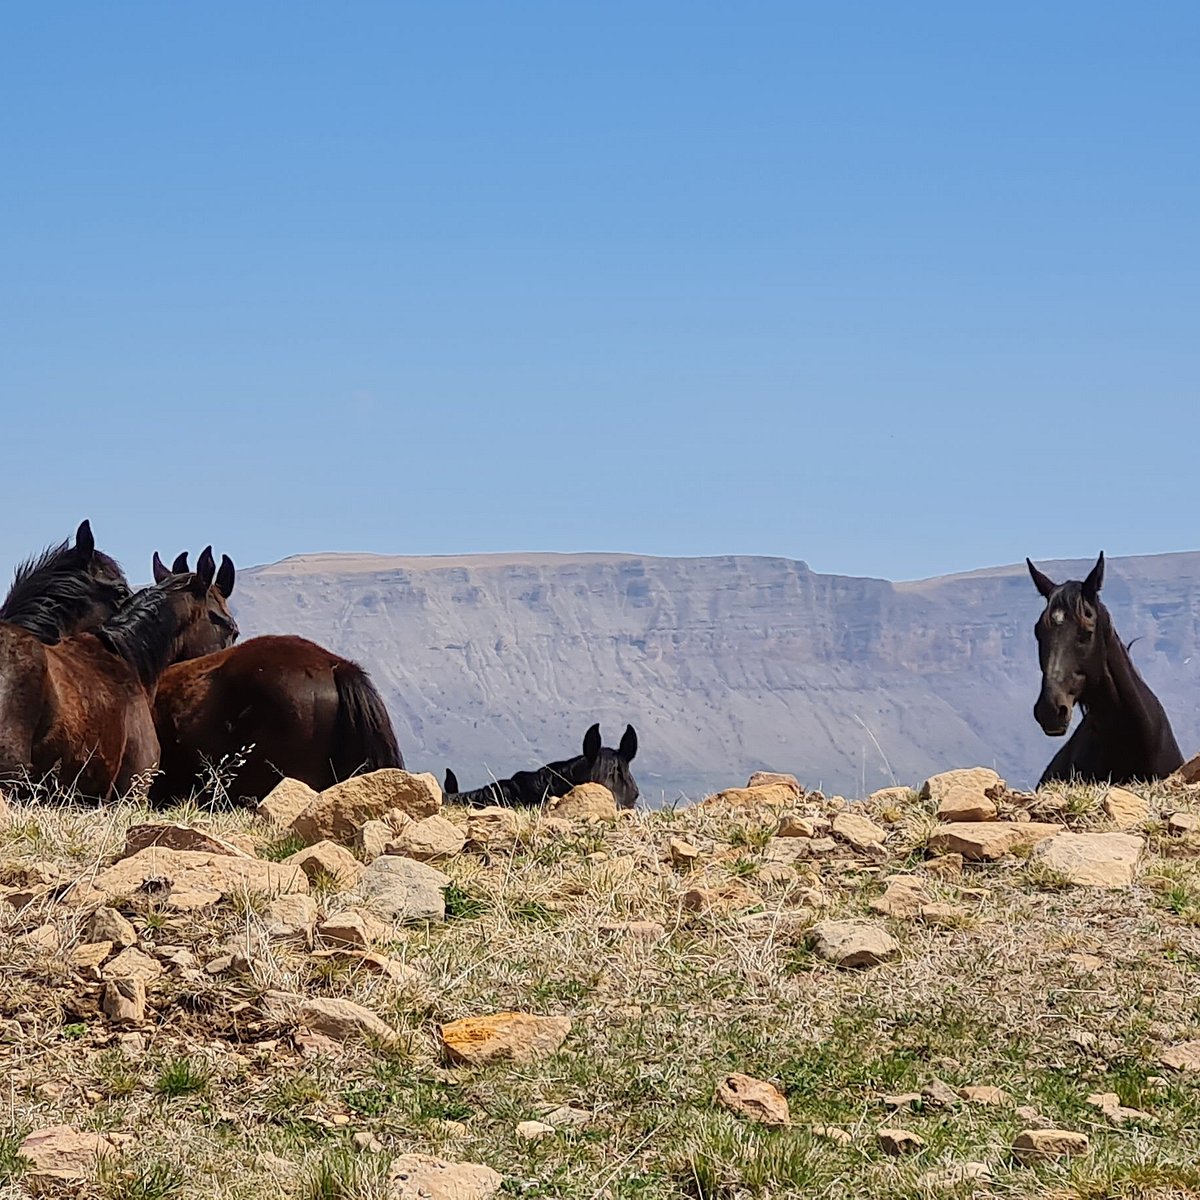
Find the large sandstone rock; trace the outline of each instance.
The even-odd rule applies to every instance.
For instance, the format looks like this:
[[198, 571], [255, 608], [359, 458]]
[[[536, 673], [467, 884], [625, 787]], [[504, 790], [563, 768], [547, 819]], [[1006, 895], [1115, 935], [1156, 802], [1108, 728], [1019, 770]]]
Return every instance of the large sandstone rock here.
[[503, 1183], [503, 1177], [490, 1167], [469, 1163], [454, 1163], [422, 1154], [405, 1154], [394, 1160], [388, 1175], [389, 1187], [388, 1200], [489, 1200], [498, 1193]]
[[324, 880], [336, 890], [341, 891], [351, 889], [357, 885], [363, 873], [363, 867], [350, 851], [336, 842], [323, 840], [291, 855], [283, 860], [284, 864], [299, 867], [310, 881]]
[[151, 847], [117, 863], [93, 877], [80, 879], [64, 899], [66, 903], [82, 907], [119, 901], [141, 893], [165, 901], [174, 897], [200, 894], [218, 899], [232, 895], [302, 893], [309, 891], [308, 879], [298, 867], [230, 855]]
[[1159, 1055], [1159, 1062], [1170, 1069], [1183, 1073], [1195, 1073], [1200, 1072], [1200, 1040], [1176, 1044], [1166, 1049]]
[[687, 911], [704, 914], [709, 913], [730, 912], [753, 907], [761, 902], [761, 897], [753, 890], [738, 880], [730, 880], [712, 887], [694, 887], [685, 892], [681, 899], [682, 907]]
[[811, 931], [812, 948], [818, 956], [840, 968], [874, 967], [899, 957], [900, 945], [882, 927], [866, 921], [851, 919], [818, 922]]
[[995, 771], [987, 768], [978, 767], [952, 770], [935, 775], [927, 779], [920, 790], [921, 798], [939, 804], [955, 789], [965, 789], [981, 796], [988, 790], [1001, 784], [1002, 780]]
[[178, 850], [183, 850], [248, 857], [255, 857], [231, 842], [186, 826], [175, 824], [143, 824], [132, 827], [127, 831], [125, 845], [121, 857], [127, 858], [152, 846]]
[[319, 913], [315, 902], [309, 895], [283, 895], [270, 902], [263, 916], [263, 925], [268, 937], [281, 939], [298, 938], [310, 943]]
[[716, 1087], [716, 1099], [722, 1106], [752, 1121], [772, 1127], [784, 1127], [791, 1124], [788, 1102], [786, 1098], [773, 1084], [739, 1073], [734, 1073], [721, 1080]]
[[122, 978], [109, 981], [105, 986], [102, 999], [102, 1009], [110, 1019], [119, 1024], [140, 1024], [146, 1017], [147, 994], [145, 980], [138, 978]]
[[324, 839], [350, 844], [360, 827], [368, 820], [380, 818], [391, 810], [398, 809], [411, 818], [418, 819], [434, 815], [442, 806], [442, 792], [437, 780], [430, 774], [412, 774], [399, 769], [389, 768], [350, 778], [325, 790], [290, 822], [292, 830], [309, 845]]
[[379, 857], [367, 870], [358, 890], [373, 912], [391, 922], [443, 920], [445, 916], [444, 889], [450, 885], [450, 878], [430, 865], [400, 856], [386, 855]]
[[138, 940], [134, 925], [115, 909], [107, 906], [101, 906], [93, 914], [88, 927], [89, 940], [93, 942], [108, 942], [119, 947], [134, 946]]
[[794, 799], [799, 799], [804, 795], [804, 790], [794, 774], [763, 771], [756, 771], [750, 777], [746, 787], [750, 789], [767, 786], [781, 786], [791, 790]]
[[255, 810], [257, 815], [275, 825], [287, 826], [318, 798], [318, 793], [306, 783], [290, 778], [284, 778], [275, 787], [259, 804]]
[[95, 1133], [78, 1131], [68, 1125], [59, 1125], [31, 1132], [20, 1145], [19, 1154], [30, 1164], [25, 1178], [31, 1182], [68, 1184], [88, 1180], [95, 1176], [101, 1162], [115, 1153], [115, 1148], [109, 1140]]
[[1111, 787], [1105, 798], [1103, 809], [1119, 830], [1129, 829], [1148, 819], [1151, 812], [1150, 804], [1140, 796], [1124, 788]]
[[1130, 886], [1144, 848], [1144, 841], [1140, 836], [1124, 833], [1094, 833], [1080, 834], [1067, 832], [1041, 843], [1034, 849], [1034, 860], [1065, 877], [1071, 884], [1101, 888], [1121, 888]]
[[616, 821], [618, 813], [614, 794], [606, 787], [597, 783], [584, 783], [573, 788], [563, 796], [552, 800], [548, 808], [549, 815], [563, 819], [589, 821]]
[[489, 806], [484, 808], [472, 810], [467, 817], [467, 835], [469, 844], [474, 848], [490, 850], [510, 850], [516, 847], [519, 834], [519, 822], [516, 813], [510, 808], [503, 806]]
[[1013, 1143], [1013, 1153], [1020, 1161], [1030, 1163], [1065, 1157], [1074, 1157], [1088, 1154], [1090, 1148], [1087, 1136], [1073, 1131], [1054, 1129], [1029, 1129], [1018, 1134]]
[[923, 907], [929, 903], [929, 896], [922, 880], [914, 876], [893, 876], [888, 881], [884, 894], [871, 900], [869, 906], [873, 911], [885, 916], [901, 919], [914, 920], [920, 915]]
[[435, 814], [409, 823], [388, 844], [387, 853], [404, 856], [425, 862], [434, 862], [455, 856], [463, 850], [466, 838], [458, 826], [440, 815]]
[[948, 788], [938, 806], [937, 813], [938, 820], [944, 822], [974, 822], [995, 820], [997, 816], [997, 807], [991, 799], [976, 789], [956, 785]]
[[853, 849], [862, 852], [878, 845], [882, 845], [886, 838], [886, 831], [864, 816], [853, 812], [842, 812], [833, 817], [832, 830], [834, 835], [849, 844]]
[[358, 1038], [364, 1038], [386, 1045], [395, 1044], [398, 1034], [370, 1010], [349, 1000], [333, 998], [312, 998], [300, 1005], [297, 1016], [299, 1021], [311, 1031], [335, 1042], [343, 1042]]
[[1177, 785], [1188, 785], [1200, 783], [1200, 755], [1197, 755], [1183, 764], [1167, 781], [1168, 784]]
[[517, 1012], [507, 1012], [485, 1016], [466, 1018], [443, 1025], [440, 1032], [444, 1050], [451, 1061], [474, 1066], [504, 1061], [522, 1064], [548, 1057], [558, 1051], [571, 1029], [572, 1023], [567, 1017], [546, 1017]]
[[941, 826], [928, 838], [927, 847], [934, 854], [956, 853], [971, 861], [995, 861], [1021, 848], [1029, 849], [1042, 841], [1063, 833], [1063, 828], [1058, 825], [1034, 822], [998, 822], [957, 822]]
[[790, 808], [795, 802], [796, 796], [791, 786], [785, 783], [774, 783], [752, 787], [727, 789], [705, 800], [703, 804], [707, 806], [723, 806], [747, 810], [752, 810], [760, 808], [783, 809]]

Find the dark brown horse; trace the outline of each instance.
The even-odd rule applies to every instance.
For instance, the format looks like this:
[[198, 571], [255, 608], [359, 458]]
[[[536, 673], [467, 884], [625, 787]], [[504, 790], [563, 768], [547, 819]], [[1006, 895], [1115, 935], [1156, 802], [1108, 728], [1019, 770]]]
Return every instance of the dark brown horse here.
[[[160, 803], [201, 793], [221, 775], [221, 788], [235, 800], [252, 801], [264, 798], [283, 776], [298, 779], [320, 790], [357, 772], [405, 765], [385, 705], [363, 668], [306, 639], [292, 636], [262, 636], [224, 650], [177, 663], [164, 673], [155, 700], [154, 716], [161, 749], [160, 773], [151, 785], [151, 802]], [[180, 555], [168, 570], [155, 554], [155, 578], [165, 579], [186, 566], [186, 555]], [[232, 591], [232, 572], [225, 580]]]
[[535, 771], [522, 771], [507, 779], [500, 780], [471, 791], [460, 792], [457, 779], [453, 771], [447, 769], [444, 788], [448, 798], [457, 803], [473, 805], [539, 806], [548, 798], [560, 796], [581, 783], [596, 782], [608, 787], [620, 808], [634, 808], [640, 793], [629, 767], [637, 752], [637, 735], [633, 727], [628, 725], [617, 750], [603, 747], [599, 725], [595, 724], [587, 730], [583, 741], [582, 754], [572, 759], [550, 763]]
[[93, 629], [112, 616], [132, 595], [127, 579], [116, 561], [96, 549], [90, 523], [85, 520], [78, 528], [73, 546], [65, 541], [24, 562], [17, 568], [9, 592], [0, 608], [0, 621], [24, 629], [45, 644], [52, 644], [75, 633]]
[[12, 625], [0, 625], [0, 778], [18, 785], [56, 775], [61, 785], [73, 787], [83, 796], [105, 799], [128, 790], [136, 777], [154, 768], [159, 756], [150, 703], [160, 675], [185, 644], [195, 640], [197, 628], [211, 639], [232, 623], [223, 594], [214, 586], [210, 555], [197, 573], [177, 576], [134, 595], [119, 611], [91, 633], [78, 633], [47, 646], [26, 630]]
[[1060, 737], [1067, 732], [1076, 703], [1085, 713], [1079, 727], [1046, 768], [1038, 785], [1059, 780], [1124, 783], [1166, 778], [1184, 761], [1162, 704], [1136, 671], [1127, 648], [1115, 632], [1110, 614], [1099, 598], [1104, 576], [1104, 553], [1085, 580], [1056, 584], [1027, 559], [1028, 570], [1046, 606], [1035, 627], [1043, 683], [1033, 714], [1047, 736]]

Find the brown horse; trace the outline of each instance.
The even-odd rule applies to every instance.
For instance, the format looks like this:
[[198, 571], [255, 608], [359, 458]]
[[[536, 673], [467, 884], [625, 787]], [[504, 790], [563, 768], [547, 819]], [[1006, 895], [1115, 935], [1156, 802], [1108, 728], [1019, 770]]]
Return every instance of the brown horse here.
[[[160, 773], [150, 787], [151, 802], [160, 803], [201, 793], [221, 775], [220, 787], [234, 800], [260, 800], [286, 775], [320, 790], [359, 771], [404, 766], [386, 706], [362, 667], [306, 639], [292, 636], [262, 636], [206, 656], [178, 662], [163, 674], [155, 699], [154, 718], [161, 749]], [[153, 571], [160, 582], [187, 568], [186, 554], [178, 556], [169, 570], [155, 554]], [[233, 583], [232, 572], [227, 577], [228, 595]]]
[[177, 576], [134, 595], [120, 610], [91, 633], [79, 633], [47, 646], [26, 630], [10, 624], [0, 626], [0, 778], [19, 784], [56, 774], [62, 784], [76, 788], [83, 796], [105, 799], [128, 790], [137, 776], [154, 768], [159, 754], [151, 710], [153, 692], [163, 671], [185, 645], [226, 640], [235, 629], [222, 592], [213, 585], [214, 567], [210, 551], [197, 573]]
[[20, 627], [45, 644], [54, 644], [62, 638], [97, 627], [114, 614], [130, 597], [131, 590], [123, 572], [114, 559], [96, 549], [90, 523], [85, 519], [78, 528], [74, 546], [65, 541], [22, 563], [17, 569], [8, 594], [0, 607], [0, 622]]

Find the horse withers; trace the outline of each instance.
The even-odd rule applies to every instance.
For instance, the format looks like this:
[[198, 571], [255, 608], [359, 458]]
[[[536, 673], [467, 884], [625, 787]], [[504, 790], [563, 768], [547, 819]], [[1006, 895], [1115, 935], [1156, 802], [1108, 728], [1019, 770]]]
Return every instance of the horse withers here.
[[1038, 784], [1067, 780], [1126, 783], [1166, 778], [1182, 764], [1183, 758], [1163, 706], [1135, 668], [1127, 648], [1116, 633], [1109, 612], [1100, 599], [1105, 563], [1103, 552], [1086, 579], [1057, 584], [1026, 559], [1030, 575], [1046, 605], [1035, 627], [1043, 681], [1033, 714], [1047, 736], [1060, 737], [1067, 733], [1076, 704], [1084, 714], [1077, 730], [1049, 763]]
[[632, 725], [628, 725], [617, 749], [603, 747], [599, 724], [593, 724], [583, 738], [582, 754], [574, 758], [547, 764], [535, 771], [521, 771], [510, 777], [467, 792], [461, 792], [454, 771], [447, 769], [444, 790], [449, 800], [469, 805], [539, 806], [551, 797], [561, 796], [577, 785], [588, 782], [600, 783], [612, 792], [619, 809], [633, 809], [639, 797], [639, 790], [629, 767], [638, 749], [637, 735]]

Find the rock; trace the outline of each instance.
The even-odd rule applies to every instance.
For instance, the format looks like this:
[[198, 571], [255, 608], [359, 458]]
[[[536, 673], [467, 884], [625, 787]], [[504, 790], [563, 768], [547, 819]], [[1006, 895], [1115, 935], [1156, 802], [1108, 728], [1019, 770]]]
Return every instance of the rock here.
[[928, 896], [922, 881], [914, 876], [893, 876], [888, 881], [884, 894], [871, 900], [869, 904], [871, 910], [885, 916], [901, 919], [915, 919], [920, 913], [922, 908], [928, 901]]
[[299, 867], [310, 881], [322, 881], [338, 892], [355, 888], [362, 877], [363, 867], [348, 849], [330, 840], [322, 840], [283, 859], [283, 864]]
[[314, 959], [330, 959], [347, 963], [369, 974], [386, 978], [399, 985], [410, 987], [419, 986], [429, 981], [424, 972], [381, 953], [349, 948], [316, 951], [313, 955]]
[[788, 838], [772, 837], [763, 850], [762, 856], [764, 864], [792, 866], [811, 857], [811, 839], [803, 838]]
[[886, 838], [886, 831], [864, 816], [851, 812], [840, 812], [832, 820], [832, 831], [834, 836], [844, 841], [857, 851], [863, 852], [876, 845], [882, 845]]
[[491, 806], [480, 809], [474, 809], [467, 816], [467, 839], [472, 848], [507, 851], [516, 847], [519, 836], [519, 822], [516, 813], [510, 808], [502, 806]]
[[987, 768], [968, 768], [948, 771], [933, 776], [926, 780], [920, 790], [920, 799], [940, 804], [953, 789], [966, 789], [980, 796], [1003, 782], [995, 771]]
[[58, 926], [52, 923], [45, 923], [20, 936], [17, 940], [22, 944], [52, 953], [57, 951], [61, 948], [62, 940], [62, 933]]
[[810, 1128], [810, 1133], [815, 1138], [833, 1143], [840, 1146], [849, 1146], [853, 1140], [852, 1133], [840, 1127], [823, 1125], [815, 1125]]
[[1077, 952], [1066, 955], [1066, 960], [1082, 972], [1093, 973], [1103, 968], [1105, 964], [1103, 959], [1095, 955]]
[[1028, 849], [1047, 839], [1056, 837], [1064, 831], [1060, 825], [1034, 822], [997, 822], [956, 822], [940, 826], [928, 839], [927, 848], [935, 854], [958, 853], [968, 861], [996, 861], [1020, 848]]
[[355, 834], [367, 820], [378, 818], [397, 807], [408, 816], [417, 819], [435, 815], [443, 805], [441, 787], [431, 774], [414, 775], [399, 769], [387, 768], [350, 778], [325, 790], [291, 821], [291, 829], [309, 845], [326, 839], [344, 844], [352, 841]]
[[747, 810], [762, 808], [772, 808], [785, 809], [795, 804], [796, 795], [790, 784], [776, 783], [760, 786], [727, 789], [703, 801], [704, 806], [722, 806]]
[[96, 1174], [101, 1161], [107, 1159], [116, 1152], [111, 1141], [95, 1133], [78, 1131], [67, 1125], [59, 1125], [30, 1133], [20, 1145], [19, 1155], [30, 1163], [26, 1176], [27, 1181], [41, 1183], [59, 1182], [68, 1183], [89, 1180]]
[[874, 810], [901, 808], [908, 806], [916, 795], [912, 789], [901, 786], [892, 786], [873, 791], [868, 798], [868, 802]]
[[970, 920], [971, 915], [969, 911], [959, 906], [947, 903], [930, 903], [922, 906], [919, 915], [922, 922], [937, 927], [945, 929], [959, 929]]
[[997, 818], [997, 807], [991, 799], [974, 789], [956, 785], [948, 788], [938, 806], [936, 817], [942, 822], [973, 822], [992, 821]]
[[88, 925], [88, 937], [93, 942], [109, 942], [118, 947], [134, 946], [138, 940], [134, 926], [115, 909], [107, 906], [101, 906], [94, 912]]
[[178, 896], [216, 894], [218, 898], [249, 893], [283, 894], [308, 891], [308, 882], [302, 871], [295, 867], [242, 857], [153, 847], [119, 862], [90, 879], [82, 877], [65, 899], [67, 904], [82, 906], [118, 900], [142, 893], [166, 902]]
[[1131, 886], [1136, 868], [1144, 848], [1144, 839], [1136, 835], [1121, 833], [1063, 833], [1035, 847], [1033, 860], [1064, 877], [1073, 885], [1112, 889]]
[[365, 822], [355, 834], [353, 844], [356, 853], [363, 863], [369, 864], [385, 852], [388, 844], [394, 836], [394, 831], [388, 823], [380, 819], [372, 819]]
[[860, 920], [833, 920], [816, 923], [811, 932], [813, 950], [823, 959], [840, 968], [874, 967], [899, 957], [900, 948], [895, 939], [879, 926]]
[[353, 1039], [365, 1038], [384, 1045], [393, 1045], [398, 1039], [397, 1033], [369, 1009], [348, 1000], [332, 998], [312, 998], [301, 1004], [298, 1011], [298, 1020], [312, 1032], [340, 1043]]
[[1104, 811], [1118, 828], [1124, 830], [1135, 826], [1147, 820], [1151, 812], [1150, 804], [1140, 796], [1126, 789], [1118, 787], [1110, 787], [1104, 802]]
[[598, 783], [584, 783], [573, 788], [563, 796], [551, 801], [547, 811], [552, 816], [573, 821], [615, 821], [618, 815], [615, 797], [609, 789]]
[[228, 841], [186, 826], [175, 824], [144, 824], [131, 827], [128, 831], [121, 858], [127, 858], [151, 847], [248, 857], [254, 857]]
[[383, 855], [367, 869], [360, 886], [360, 892], [372, 912], [391, 922], [439, 921], [445, 918], [444, 889], [450, 885], [449, 877], [428, 864], [400, 856]]
[[264, 929], [268, 937], [276, 939], [298, 938], [310, 944], [318, 915], [317, 905], [309, 895], [293, 895], [279, 896], [269, 903], [262, 917]]
[[320, 925], [319, 932], [323, 942], [354, 948], [368, 949], [372, 944], [373, 940], [362, 915], [355, 913], [342, 913], [328, 919]]
[[909, 1092], [907, 1093], [885, 1094], [879, 1097], [884, 1106], [894, 1110], [910, 1110], [921, 1104], [923, 1098], [920, 1092]]
[[1088, 1154], [1090, 1149], [1089, 1140], [1085, 1134], [1059, 1129], [1028, 1129], [1017, 1135], [1013, 1143], [1013, 1153], [1018, 1160], [1027, 1163], [1066, 1157], [1076, 1157]]
[[1166, 782], [1170, 785], [1175, 786], [1190, 785], [1200, 782], [1200, 755], [1197, 755], [1183, 764]]
[[1104, 1116], [1113, 1121], [1121, 1124], [1131, 1121], [1153, 1122], [1154, 1118], [1150, 1114], [1134, 1108], [1125, 1107], [1121, 1104], [1119, 1095], [1113, 1092], [1091, 1094], [1086, 1099], [1086, 1103], [1098, 1109]]
[[1009, 1097], [1001, 1088], [989, 1085], [977, 1085], [960, 1088], [958, 1095], [967, 1103], [983, 1106], [1001, 1106], [1009, 1103]]
[[695, 845], [681, 838], [672, 837], [669, 842], [668, 850], [671, 861], [678, 866], [689, 866], [700, 857], [700, 851]]
[[712, 887], [699, 887], [690, 889], [681, 897], [681, 906], [688, 911], [702, 914], [711, 913], [730, 912], [753, 907], [761, 902], [761, 897], [747, 886], [737, 881], [731, 881]]
[[962, 875], [964, 860], [962, 855], [957, 853], [952, 853], [926, 860], [922, 865], [923, 869], [928, 873], [944, 878], [956, 878]]
[[1183, 835], [1200, 833], [1200, 815], [1183, 812], [1177, 812], [1168, 817], [1168, 831], [1174, 835]]
[[558, 1051], [573, 1026], [567, 1017], [546, 1017], [517, 1012], [505, 1012], [492, 1015], [466, 1018], [443, 1025], [440, 1032], [443, 1048], [452, 1062], [475, 1066], [499, 1062], [528, 1063], [548, 1057]]
[[110, 941], [81, 944], [72, 950], [67, 957], [67, 962], [70, 967], [93, 978], [98, 976], [98, 969], [114, 950], [114, 943]]
[[307, 784], [291, 778], [283, 778], [259, 804], [255, 811], [258, 816], [278, 826], [289, 826], [308, 807], [317, 799], [319, 794]]
[[888, 1154], [897, 1157], [917, 1151], [924, 1147], [925, 1141], [920, 1136], [910, 1131], [899, 1129], [884, 1128], [879, 1130], [877, 1136], [881, 1148]]
[[389, 1200], [489, 1200], [498, 1193], [503, 1182], [503, 1177], [490, 1167], [468, 1163], [454, 1163], [421, 1154], [405, 1154], [394, 1160], [388, 1175], [390, 1190], [387, 1194]]
[[780, 773], [764, 771], [756, 771], [751, 775], [747, 784], [747, 789], [771, 786], [780, 786], [790, 790], [794, 800], [802, 799], [804, 792], [795, 775], [787, 773]]
[[106, 980], [139, 979], [144, 981], [156, 979], [162, 975], [162, 968], [158, 961], [130, 946], [108, 962], [101, 971], [102, 978]]
[[792, 813], [785, 813], [780, 818], [778, 827], [775, 834], [776, 838], [793, 838], [812, 839], [823, 833], [827, 832], [829, 828], [829, 822], [822, 819], [811, 818]]
[[627, 938], [648, 941], [659, 941], [667, 934], [664, 924], [654, 921], [603, 922], [598, 928], [600, 933], [610, 937]]
[[716, 1087], [716, 1099], [723, 1107], [754, 1122], [777, 1128], [791, 1125], [787, 1099], [773, 1084], [739, 1073], [734, 1073], [721, 1080]]
[[1200, 1041], [1189, 1041], [1172, 1046], [1160, 1053], [1158, 1061], [1163, 1065], [1173, 1070], [1183, 1073], [1193, 1073], [1200, 1072]]
[[466, 839], [459, 827], [440, 815], [435, 815], [411, 822], [388, 844], [387, 853], [400, 855], [424, 862], [439, 861], [462, 853]]
[[102, 1003], [103, 1012], [115, 1022], [121, 1024], [139, 1024], [145, 1020], [147, 999], [146, 986], [143, 978], [127, 978], [112, 979], [105, 985]]
[[958, 1106], [959, 1094], [941, 1080], [933, 1079], [922, 1088], [921, 1096], [924, 1103], [935, 1108], [954, 1108]]
[[518, 1137], [528, 1141], [537, 1140], [552, 1135], [556, 1132], [554, 1126], [541, 1121], [527, 1120], [517, 1124], [515, 1131]]

